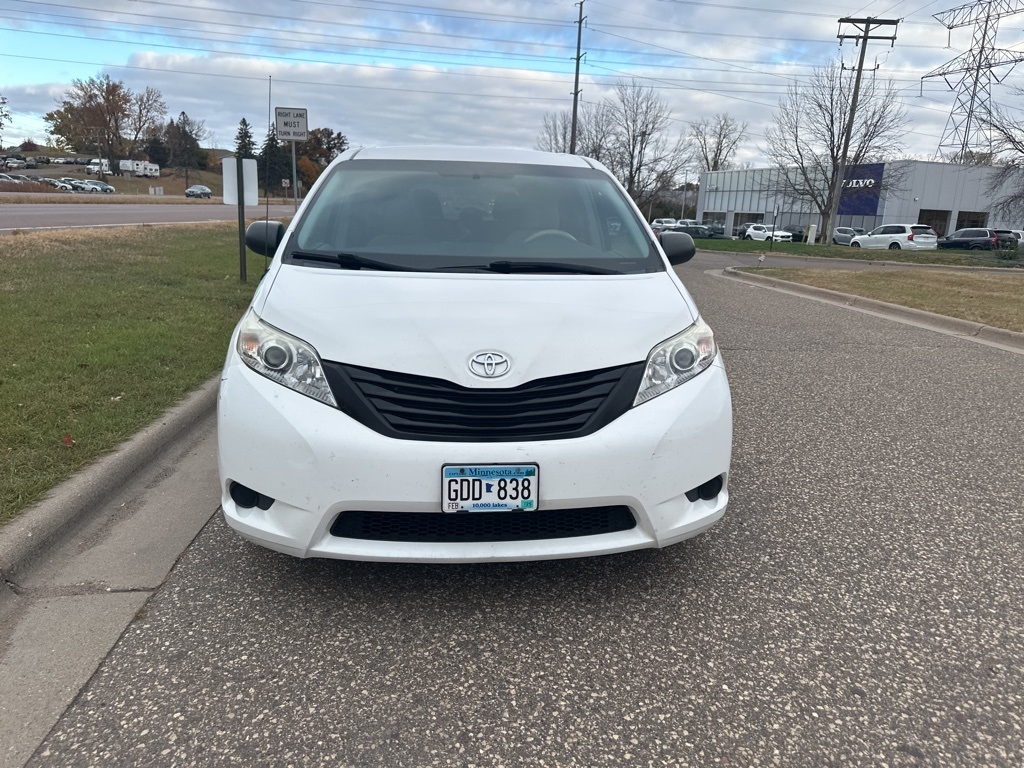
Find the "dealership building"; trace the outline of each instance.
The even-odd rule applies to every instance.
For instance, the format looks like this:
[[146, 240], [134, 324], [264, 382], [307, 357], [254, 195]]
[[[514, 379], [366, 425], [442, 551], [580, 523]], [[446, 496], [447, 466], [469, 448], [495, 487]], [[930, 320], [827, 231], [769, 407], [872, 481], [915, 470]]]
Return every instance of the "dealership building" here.
[[[836, 226], [862, 227], [868, 231], [882, 224], [928, 224], [941, 236], [968, 227], [1023, 229], [1024, 222], [1004, 220], [992, 211], [994, 201], [1005, 195], [1005, 188], [993, 195], [989, 188], [996, 168], [923, 161], [897, 161], [855, 166], [847, 170]], [[706, 172], [701, 175], [697, 206], [697, 218], [705, 223], [719, 224], [728, 233], [738, 234], [738, 227], [748, 222], [775, 223], [778, 227], [815, 225], [820, 232], [822, 218], [809, 202], [789, 199], [779, 192], [781, 171], [777, 169], [748, 169], [742, 170]]]

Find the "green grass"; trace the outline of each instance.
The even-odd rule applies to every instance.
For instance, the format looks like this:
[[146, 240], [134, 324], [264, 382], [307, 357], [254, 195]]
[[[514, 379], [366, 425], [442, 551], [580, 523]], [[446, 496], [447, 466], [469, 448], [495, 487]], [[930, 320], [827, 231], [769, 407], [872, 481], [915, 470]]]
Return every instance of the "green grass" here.
[[266, 261], [250, 253], [247, 260], [248, 284], [239, 283], [237, 226], [229, 223], [175, 227], [145, 227], [34, 233], [3, 238], [0, 254], [0, 304], [3, 308], [4, 343], [0, 345], [0, 522], [6, 522], [61, 481], [128, 438], [216, 372], [222, 365], [231, 331], [251, 297]]
[[1024, 266], [1024, 247], [1011, 252], [1014, 258], [1005, 258], [1006, 252], [985, 251], [934, 250], [928, 251], [857, 249], [852, 247], [802, 243], [767, 243], [719, 238], [706, 239], [702, 238], [695, 240], [697, 248], [702, 250], [737, 253], [776, 253], [790, 255], [871, 261], [891, 261], [895, 262], [957, 266], [1016, 267]]
[[744, 271], [856, 295], [1019, 332], [1024, 332], [1024, 274], [1010, 273], [893, 269], [880, 270], [757, 268], [743, 268]]

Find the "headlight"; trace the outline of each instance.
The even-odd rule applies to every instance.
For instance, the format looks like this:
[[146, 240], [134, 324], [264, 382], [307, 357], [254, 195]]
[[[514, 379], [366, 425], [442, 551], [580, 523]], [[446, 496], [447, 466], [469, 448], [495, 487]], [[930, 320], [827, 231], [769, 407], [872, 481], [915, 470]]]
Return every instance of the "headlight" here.
[[645, 373], [633, 406], [647, 401], [684, 383], [710, 366], [717, 354], [717, 349], [712, 330], [702, 319], [698, 318], [696, 322], [683, 332], [655, 347], [648, 357]]
[[332, 406], [338, 406], [324, 375], [318, 354], [310, 345], [263, 322], [251, 309], [243, 321], [238, 335], [237, 352], [246, 365], [258, 373], [288, 388]]

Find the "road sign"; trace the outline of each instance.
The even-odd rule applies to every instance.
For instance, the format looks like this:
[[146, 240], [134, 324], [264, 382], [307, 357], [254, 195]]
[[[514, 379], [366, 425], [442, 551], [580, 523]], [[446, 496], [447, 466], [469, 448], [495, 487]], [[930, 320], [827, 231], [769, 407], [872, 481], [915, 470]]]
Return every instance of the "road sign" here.
[[290, 179], [285, 178], [281, 180], [281, 186], [286, 189], [290, 186]]
[[308, 137], [307, 110], [303, 108], [295, 108], [275, 107], [276, 129], [278, 139], [284, 141], [305, 141]]

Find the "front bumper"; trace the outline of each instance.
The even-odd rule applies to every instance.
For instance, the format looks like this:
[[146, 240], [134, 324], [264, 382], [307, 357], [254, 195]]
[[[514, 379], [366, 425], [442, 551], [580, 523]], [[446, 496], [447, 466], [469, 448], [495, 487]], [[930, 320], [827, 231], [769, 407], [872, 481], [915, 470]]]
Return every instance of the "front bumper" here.
[[[398, 440], [378, 434], [338, 411], [279, 385], [249, 370], [232, 351], [222, 379], [218, 407], [218, 447], [222, 504], [226, 522], [241, 535], [258, 544], [299, 557], [321, 557], [379, 561], [426, 562], [475, 562], [566, 558], [668, 546], [701, 533], [722, 518], [727, 504], [732, 432], [731, 402], [726, 373], [719, 357], [711, 367], [687, 383], [631, 410], [594, 434], [577, 439], [498, 443], [457, 443]], [[617, 505], [628, 506], [637, 524], [628, 530], [593, 535], [513, 541], [442, 542], [365, 540], [332, 535], [331, 528], [340, 513], [351, 510], [441, 515], [441, 466], [445, 464], [536, 463], [540, 469], [540, 495], [538, 512]], [[238, 507], [228, 492], [233, 480], [275, 500], [269, 509]], [[724, 486], [714, 499], [690, 501], [685, 493], [720, 475]]]

